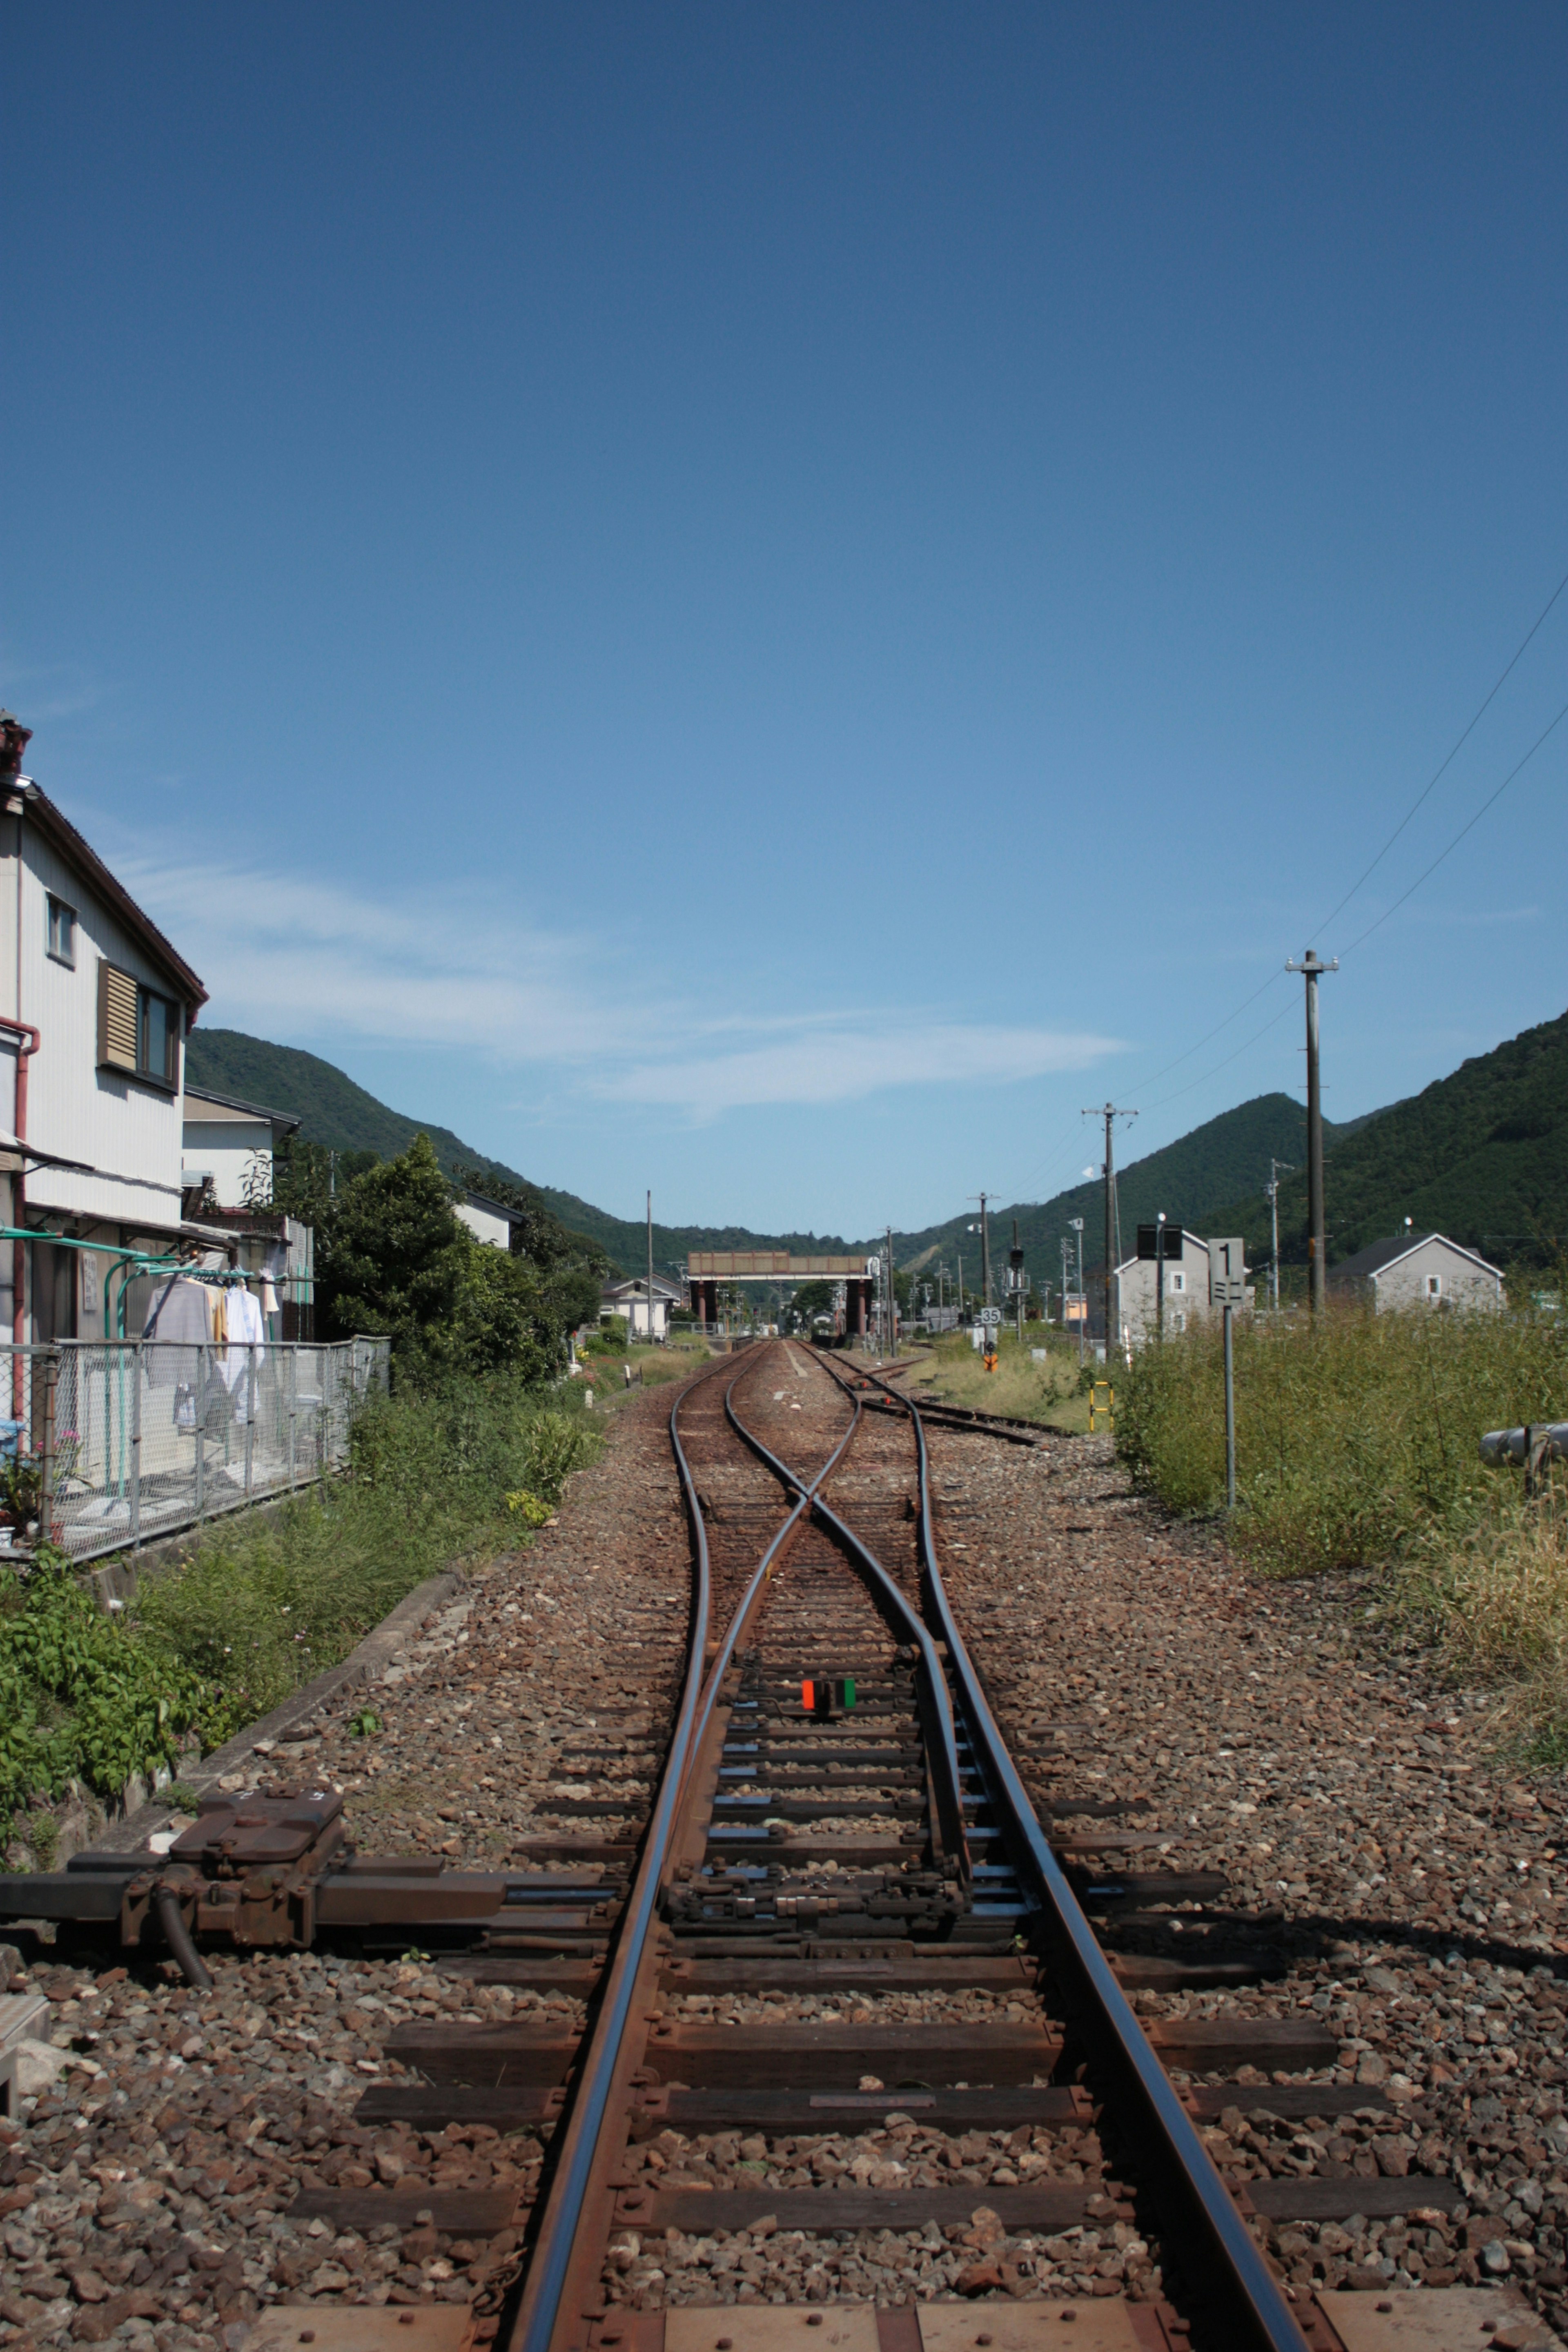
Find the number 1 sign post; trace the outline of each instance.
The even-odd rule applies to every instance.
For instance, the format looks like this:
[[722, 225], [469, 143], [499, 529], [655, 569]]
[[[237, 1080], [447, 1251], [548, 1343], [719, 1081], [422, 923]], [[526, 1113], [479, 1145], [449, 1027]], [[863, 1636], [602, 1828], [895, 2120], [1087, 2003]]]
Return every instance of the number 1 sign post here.
[[1243, 1241], [1238, 1237], [1208, 1242], [1210, 1303], [1223, 1309], [1227, 1510], [1234, 1511], [1236, 1505], [1236, 1452], [1234, 1397], [1233, 1316], [1236, 1307], [1246, 1304], [1246, 1275]]

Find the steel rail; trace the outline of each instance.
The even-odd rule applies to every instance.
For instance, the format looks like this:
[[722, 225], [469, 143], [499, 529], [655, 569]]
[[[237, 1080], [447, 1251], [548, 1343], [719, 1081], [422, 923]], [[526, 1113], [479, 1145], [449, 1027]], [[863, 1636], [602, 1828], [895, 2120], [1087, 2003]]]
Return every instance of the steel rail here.
[[[684, 1387], [672, 1402], [668, 1431], [696, 1549], [692, 1631], [682, 1700], [632, 1893], [626, 1907], [601, 2006], [581, 2063], [557, 2163], [508, 2341], [509, 2352], [549, 2352], [563, 2321], [562, 2305], [611, 2105], [640, 1978], [647, 1963], [678, 1827], [696, 1791], [694, 1775], [740, 1633], [786, 1540], [800, 1524], [817, 1485], [841, 1460], [860, 1425], [860, 1406], [853, 1397], [850, 1427], [768, 1543], [710, 1664], [706, 1664], [711, 1597], [711, 1569], [702, 1506], [678, 1426], [680, 1407], [707, 1378], [718, 1379], [722, 1366]], [[732, 1421], [731, 1393], [748, 1367], [734, 1370], [725, 1388], [725, 1412]]]
[[[630, 2013], [638, 1970], [654, 1921], [703, 1680], [711, 1591], [710, 1565], [703, 1513], [679, 1432], [679, 1410], [691, 1390], [684, 1386], [671, 1404], [668, 1430], [695, 1548], [691, 1633], [680, 1706], [635, 1883], [625, 1910], [597, 2019], [583, 2062], [549, 2195], [509, 2337], [510, 2352], [547, 2352], [556, 2326], [562, 2297]], [[720, 1376], [721, 1366], [690, 1384], [692, 1389]]]
[[1120, 2094], [1131, 2144], [1150, 2177], [1173, 2252], [1197, 2295], [1212, 2305], [1226, 2330], [1226, 2344], [1255, 2352], [1307, 2352], [1307, 2339], [1163, 2066], [1145, 2036], [1038, 1822], [958, 1629], [941, 1574], [931, 1513], [929, 1459], [920, 1412], [909, 1398], [900, 1398], [914, 1427], [919, 1473], [918, 1535], [928, 1603], [940, 1627], [974, 1749], [1007, 1822], [1026, 1878], [1040, 1900], [1041, 1930], [1050, 1971], [1090, 2050]]
[[[963, 1816], [963, 1792], [951, 1696], [934, 1641], [921, 1618], [861, 1538], [824, 1502], [818, 1492], [823, 1474], [808, 1488], [799, 1475], [775, 1455], [741, 1421], [726, 1393], [726, 1413], [738, 1435], [785, 1486], [793, 1489], [849, 1551], [921, 1655], [930, 1717], [927, 1749], [944, 1854], [956, 1864], [962, 1884], [967, 1888], [972, 1880], [972, 1864]], [[856, 1428], [859, 1423], [861, 1405], [851, 1389], [840, 1383], [856, 1411]]]
[[[722, 1683], [752, 1607], [771, 1575], [773, 1567], [785, 1540], [796, 1530], [822, 1481], [838, 1466], [858, 1430], [861, 1418], [860, 1402], [851, 1396], [852, 1416], [849, 1426], [831, 1455], [804, 1490], [766, 1548], [735, 1610], [709, 1671], [689, 1751], [686, 1773], [688, 1779], [696, 1768]], [[738, 1430], [741, 1426], [732, 1410], [732, 1393], [742, 1374], [737, 1373], [725, 1391], [725, 1414]]]

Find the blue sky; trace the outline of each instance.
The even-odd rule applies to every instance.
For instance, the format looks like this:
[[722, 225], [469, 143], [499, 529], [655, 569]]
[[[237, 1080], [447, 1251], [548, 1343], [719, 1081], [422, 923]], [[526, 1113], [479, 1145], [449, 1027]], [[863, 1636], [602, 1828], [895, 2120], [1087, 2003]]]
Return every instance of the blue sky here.
[[325, 1053], [384, 1097], [613, 1211], [693, 1220], [860, 1234], [953, 1213], [970, 1192], [1041, 1198], [1097, 1158], [1083, 1103], [1136, 1104], [1135, 1155], [1255, 1092], [1301, 1086], [1300, 982], [1269, 975], [1310, 942], [1345, 964], [1324, 987], [1326, 1110], [1342, 1118], [1407, 1093], [1566, 1004], [1563, 724], [1444, 865], [1394, 906], [1568, 700], [1568, 593], [1407, 828], [1342, 916], [1319, 928], [1438, 767], [1568, 568], [1564, 153], [1568, 19], [1559, 8], [538, 7], [27, 5], [7, 12], [5, 519], [0, 696], [37, 730], [27, 766], [159, 913], [213, 991], [206, 1018]]

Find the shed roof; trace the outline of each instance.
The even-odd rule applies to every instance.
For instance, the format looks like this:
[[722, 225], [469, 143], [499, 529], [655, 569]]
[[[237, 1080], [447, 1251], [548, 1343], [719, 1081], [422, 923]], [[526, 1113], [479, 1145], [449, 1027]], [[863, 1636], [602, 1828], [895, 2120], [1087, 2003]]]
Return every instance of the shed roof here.
[[300, 1118], [205, 1087], [192, 1085], [187, 1081], [184, 1090], [186, 1101], [206, 1102], [231, 1111], [266, 1120], [289, 1133], [297, 1131], [301, 1124]]

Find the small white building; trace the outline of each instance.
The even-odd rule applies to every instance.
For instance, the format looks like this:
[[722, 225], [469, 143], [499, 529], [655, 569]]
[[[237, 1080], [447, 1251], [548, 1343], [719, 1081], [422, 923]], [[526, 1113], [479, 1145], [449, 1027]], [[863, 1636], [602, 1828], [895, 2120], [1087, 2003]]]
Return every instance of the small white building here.
[[[627, 1321], [630, 1338], [647, 1340], [650, 1323], [648, 1281], [645, 1276], [605, 1285], [600, 1293], [599, 1320], [605, 1323], [618, 1317]], [[657, 1276], [653, 1279], [651, 1328], [653, 1339], [658, 1343], [668, 1339], [671, 1314], [682, 1304], [681, 1287]]]
[[1434, 1232], [1419, 1234], [1408, 1232], [1400, 1236], [1373, 1244], [1329, 1270], [1328, 1287], [1340, 1295], [1369, 1298], [1376, 1310], [1420, 1306], [1442, 1308], [1500, 1308], [1506, 1304], [1502, 1271], [1473, 1252]]
[[187, 1083], [184, 1098], [182, 1186], [193, 1213], [199, 1215], [202, 1202], [233, 1210], [272, 1199], [272, 1156], [280, 1141], [300, 1129], [300, 1118]]
[[459, 1222], [481, 1242], [509, 1252], [514, 1212], [469, 1190], [455, 1206], [454, 1213]]
[[[1163, 1280], [1164, 1300], [1163, 1331], [1167, 1337], [1175, 1337], [1212, 1312], [1209, 1296], [1209, 1247], [1205, 1239], [1168, 1223], [1164, 1230], [1165, 1256], [1158, 1270]], [[1123, 1344], [1136, 1345], [1157, 1332], [1159, 1321], [1155, 1261], [1132, 1257], [1116, 1268], [1119, 1306], [1118, 1326]], [[1246, 1302], [1250, 1309], [1255, 1300], [1253, 1285], [1247, 1285]]]

